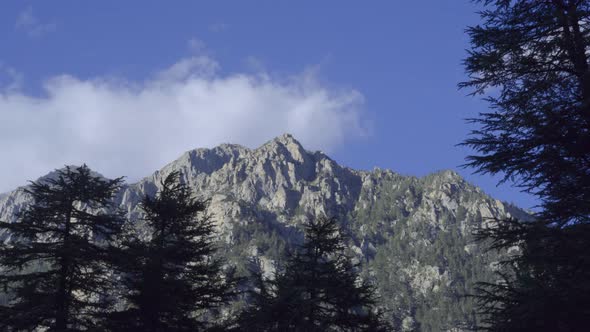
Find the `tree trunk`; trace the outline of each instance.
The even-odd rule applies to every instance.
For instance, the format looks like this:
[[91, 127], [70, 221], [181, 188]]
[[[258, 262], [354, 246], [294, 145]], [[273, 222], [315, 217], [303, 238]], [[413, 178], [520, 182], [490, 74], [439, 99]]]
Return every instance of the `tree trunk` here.
[[55, 326], [57, 331], [66, 331], [68, 326], [70, 298], [70, 289], [68, 286], [68, 278], [70, 261], [68, 255], [71, 249], [70, 244], [71, 221], [72, 203], [70, 203], [65, 218], [65, 223], [63, 239], [63, 252], [61, 253], [60, 262], [59, 282], [57, 292], [57, 305]]

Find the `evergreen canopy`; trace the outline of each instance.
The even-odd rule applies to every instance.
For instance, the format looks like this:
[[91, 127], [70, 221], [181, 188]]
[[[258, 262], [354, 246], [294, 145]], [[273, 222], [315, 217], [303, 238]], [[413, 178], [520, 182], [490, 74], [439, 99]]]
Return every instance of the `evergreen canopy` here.
[[118, 267], [124, 288], [124, 295], [129, 305], [127, 310], [116, 312], [112, 315], [111, 328], [116, 331], [202, 331], [214, 325], [215, 316], [211, 315], [214, 310], [227, 303], [235, 293], [235, 279], [223, 270], [223, 260], [216, 258], [215, 235], [215, 226], [211, 218], [206, 213], [207, 202], [194, 198], [189, 187], [180, 181], [178, 172], [173, 172], [162, 181], [160, 190], [155, 197], [145, 196], [142, 201], [141, 206], [145, 214], [144, 219], [149, 230], [147, 239], [140, 239], [133, 230], [127, 233], [122, 245]]
[[501, 174], [541, 199], [542, 210], [540, 218], [562, 226], [570, 222], [590, 222], [590, 131], [590, 68], [588, 62], [590, 47], [590, 2], [577, 0], [546, 0], [542, 1], [514, 0], [485, 0], [480, 2], [487, 6], [480, 13], [483, 24], [467, 28], [472, 46], [464, 63], [470, 79], [459, 86], [473, 89], [473, 94], [485, 94], [492, 110], [470, 120], [479, 126], [463, 144], [473, 148], [480, 154], [469, 156], [467, 165], [482, 173]]
[[321, 217], [304, 225], [305, 241], [294, 254], [290, 255], [284, 270], [275, 274], [274, 279], [267, 280], [259, 272], [255, 278], [257, 291], [253, 293], [251, 308], [245, 311], [240, 324], [240, 329], [244, 331], [387, 331], [389, 326], [382, 322], [379, 313], [375, 312], [375, 298], [373, 286], [359, 278], [356, 272], [358, 268], [345, 253], [345, 236], [341, 233], [336, 219]]
[[467, 29], [472, 47], [464, 63], [470, 78], [459, 86], [473, 88], [473, 94], [485, 94], [492, 110], [470, 120], [479, 126], [463, 144], [474, 148], [479, 154], [468, 157], [468, 165], [483, 173], [504, 174], [504, 180], [512, 180], [526, 191], [536, 195], [541, 202], [535, 221], [525, 222], [511, 219], [500, 221], [491, 227], [482, 229], [477, 235], [478, 240], [490, 241], [491, 247], [509, 254], [500, 264], [500, 280], [495, 283], [481, 283], [477, 296], [487, 324], [484, 328], [493, 331], [581, 331], [587, 329], [586, 323], [590, 313], [590, 289], [585, 281], [590, 279], [590, 255], [587, 248], [590, 243], [590, 84], [590, 67], [588, 61], [590, 50], [590, 2], [581, 0], [483, 0], [485, 9], [479, 13], [484, 23]]
[[122, 178], [109, 180], [92, 173], [87, 165], [74, 168], [68, 167], [56, 171], [54, 175], [32, 183], [26, 190], [35, 202], [19, 215], [15, 223], [0, 222], [0, 228], [9, 232], [11, 239], [0, 246], [0, 283], [12, 298], [8, 305], [0, 307], [0, 328], [6, 331], [29, 331], [43, 327], [51, 331], [72, 331], [91, 330], [96, 327], [102, 314], [110, 303], [105, 299], [111, 285], [108, 270], [108, 245], [119, 232], [123, 221], [120, 214], [111, 210], [111, 199], [121, 186]]

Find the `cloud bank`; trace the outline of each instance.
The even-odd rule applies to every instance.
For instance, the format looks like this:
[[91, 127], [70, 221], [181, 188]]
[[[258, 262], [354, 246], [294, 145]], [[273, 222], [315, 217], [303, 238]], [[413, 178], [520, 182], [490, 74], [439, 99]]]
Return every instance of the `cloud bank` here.
[[84, 80], [71, 75], [55, 76], [44, 83], [44, 96], [30, 96], [11, 85], [0, 88], [0, 149], [3, 157], [0, 166], [0, 192], [5, 192], [67, 164], [86, 164], [108, 177], [127, 176], [130, 182], [150, 174], [176, 158], [185, 151], [199, 147], [212, 147], [221, 143], [236, 143], [255, 148], [267, 140], [286, 132], [291, 133], [309, 149], [318, 149], [330, 152], [349, 139], [353, 139], [368, 134], [364, 125], [363, 96], [353, 89], [338, 89], [319, 82], [314, 71], [306, 71], [296, 76], [285, 78], [271, 77], [263, 72], [246, 74], [242, 73], [223, 75], [219, 73], [219, 65], [210, 57], [196, 56], [183, 59], [143, 82], [100, 77]]

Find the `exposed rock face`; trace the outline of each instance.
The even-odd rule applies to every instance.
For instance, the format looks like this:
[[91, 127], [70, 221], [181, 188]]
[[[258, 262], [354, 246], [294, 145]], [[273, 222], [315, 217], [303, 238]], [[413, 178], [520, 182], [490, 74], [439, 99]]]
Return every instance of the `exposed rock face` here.
[[[358, 171], [341, 166], [322, 153], [306, 151], [291, 135], [283, 135], [254, 150], [237, 145], [222, 145], [212, 149], [199, 149], [186, 152], [181, 157], [137, 183], [126, 185], [116, 198], [116, 203], [128, 213], [130, 219], [138, 224], [138, 232], [143, 231], [138, 204], [142, 196], [156, 194], [162, 180], [172, 171], [180, 171], [183, 179], [201, 197], [210, 199], [209, 211], [218, 223], [222, 250], [229, 260], [243, 270], [247, 260], [254, 256], [259, 257], [266, 272], [270, 272], [281, 258], [284, 248], [302, 240], [299, 226], [303, 220], [324, 214], [339, 217], [352, 238], [351, 251], [363, 265], [363, 275], [375, 281], [383, 304], [406, 330], [438, 331], [475, 323], [472, 303], [461, 303], [461, 295], [471, 291], [474, 281], [489, 278], [490, 264], [495, 260], [470, 241], [471, 231], [488, 218], [527, 217], [523, 211], [491, 198], [452, 171], [443, 171], [421, 178], [403, 176], [388, 170]], [[0, 195], [0, 219], [10, 221], [31, 201], [22, 187], [12, 192]], [[5, 240], [9, 234], [0, 234], [0, 240]]]

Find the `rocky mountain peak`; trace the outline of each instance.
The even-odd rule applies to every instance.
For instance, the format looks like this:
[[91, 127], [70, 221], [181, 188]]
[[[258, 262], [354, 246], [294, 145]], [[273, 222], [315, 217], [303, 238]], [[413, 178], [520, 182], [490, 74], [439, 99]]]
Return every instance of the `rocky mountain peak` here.
[[[163, 168], [133, 184], [125, 185], [115, 199], [116, 204], [125, 212], [140, 234], [146, 234], [146, 227], [142, 222], [142, 211], [138, 204], [145, 195], [153, 196], [161, 185], [161, 180], [173, 171], [180, 171], [182, 178], [198, 196], [209, 200], [209, 211], [218, 226], [220, 246], [229, 262], [243, 268], [254, 256], [264, 264], [265, 273], [270, 272], [288, 248], [301, 239], [300, 225], [302, 221], [322, 215], [338, 217], [351, 236], [350, 248], [368, 276], [374, 279], [382, 299], [382, 305], [399, 317], [422, 324], [426, 314], [432, 314], [438, 326], [450, 326], [456, 322], [464, 322], [474, 315], [472, 310], [455, 301], [461, 295], [454, 290], [466, 289], [489, 273], [494, 257], [479, 249], [470, 237], [474, 229], [490, 218], [501, 219], [511, 215], [524, 219], [527, 215], [524, 211], [491, 198], [452, 170], [441, 171], [423, 177], [405, 176], [386, 169], [363, 171], [342, 167], [323, 153], [307, 151], [292, 135], [284, 134], [254, 149], [232, 144], [223, 144], [214, 148], [189, 150]], [[32, 202], [21, 188], [0, 196], [0, 221], [14, 221], [20, 211]], [[8, 240], [9, 234], [0, 233], [0, 242]], [[422, 325], [422, 331], [441, 331], [436, 328], [429, 329]], [[454, 309], [439, 312], [450, 305]]]
[[289, 144], [295, 144], [301, 146], [300, 142], [299, 141], [295, 139], [293, 135], [288, 133], [281, 134], [283, 135], [278, 136], [271, 140], [271, 142], [279, 142], [286, 145]]
[[264, 153], [268, 153], [270, 157], [275, 157], [275, 154], [288, 160], [297, 163], [302, 164], [310, 160], [310, 153], [304, 149], [300, 142], [295, 139], [291, 134], [286, 133], [269, 141], [255, 150]]

